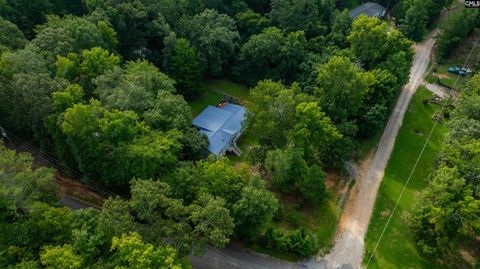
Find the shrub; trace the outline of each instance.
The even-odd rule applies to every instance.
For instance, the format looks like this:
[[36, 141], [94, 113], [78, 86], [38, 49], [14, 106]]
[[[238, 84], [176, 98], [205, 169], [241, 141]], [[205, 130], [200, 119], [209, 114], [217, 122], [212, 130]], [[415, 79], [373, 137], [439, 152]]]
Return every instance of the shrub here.
[[309, 256], [316, 254], [318, 249], [318, 245], [315, 238], [307, 233], [302, 229], [298, 229], [286, 231], [281, 229], [270, 227], [266, 232], [262, 239], [262, 240], [266, 247], [279, 251], [290, 252], [297, 254], [304, 257]]

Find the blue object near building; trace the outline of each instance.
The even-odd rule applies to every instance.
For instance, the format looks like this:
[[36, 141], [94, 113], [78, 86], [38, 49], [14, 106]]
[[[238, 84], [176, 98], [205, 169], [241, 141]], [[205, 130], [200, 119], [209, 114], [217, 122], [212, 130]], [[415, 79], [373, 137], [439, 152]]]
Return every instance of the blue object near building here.
[[468, 74], [472, 72], [470, 69], [457, 67], [449, 67], [448, 70], [448, 72], [459, 75], [466, 76], [464, 75]]
[[241, 152], [236, 145], [236, 141], [240, 136], [243, 130], [246, 112], [245, 108], [243, 106], [227, 103], [219, 107], [209, 106], [193, 120], [192, 124], [199, 129], [201, 133], [205, 134], [208, 138], [209, 142], [208, 150], [217, 156], [222, 156], [229, 150], [233, 151], [236, 154], [240, 156]]

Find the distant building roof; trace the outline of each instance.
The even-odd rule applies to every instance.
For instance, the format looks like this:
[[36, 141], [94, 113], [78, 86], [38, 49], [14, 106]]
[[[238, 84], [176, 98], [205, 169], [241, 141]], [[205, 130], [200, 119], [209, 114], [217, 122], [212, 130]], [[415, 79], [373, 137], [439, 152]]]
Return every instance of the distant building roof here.
[[228, 103], [221, 108], [209, 106], [193, 120], [192, 124], [201, 130], [199, 131], [209, 138], [209, 145], [208, 150], [215, 155], [223, 155], [226, 151], [240, 134], [243, 128], [243, 123], [245, 119], [245, 108], [238, 105]]
[[369, 17], [384, 17], [386, 13], [386, 8], [385, 8], [381, 5], [377, 3], [369, 2], [367, 2], [357, 7], [350, 11], [349, 12], [349, 17], [353, 19], [355, 19], [361, 15], [362, 14], [364, 14]]

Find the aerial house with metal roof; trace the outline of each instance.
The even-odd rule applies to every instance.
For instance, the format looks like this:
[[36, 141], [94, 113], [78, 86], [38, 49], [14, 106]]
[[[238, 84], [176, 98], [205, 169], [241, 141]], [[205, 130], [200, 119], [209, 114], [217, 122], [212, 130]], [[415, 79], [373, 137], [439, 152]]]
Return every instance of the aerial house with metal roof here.
[[208, 150], [213, 154], [217, 156], [223, 156], [228, 151], [240, 156], [242, 152], [237, 146], [236, 142], [244, 129], [244, 125], [246, 114], [246, 109], [242, 106], [226, 102], [223, 102], [216, 106], [209, 106], [204, 110], [193, 120], [192, 124], [199, 129], [201, 133], [205, 134], [208, 138], [209, 142]]
[[377, 3], [369, 2], [367, 2], [349, 11], [349, 17], [353, 19], [355, 19], [361, 15], [363, 14], [369, 17], [373, 17], [382, 18], [386, 15], [386, 8], [381, 5]]

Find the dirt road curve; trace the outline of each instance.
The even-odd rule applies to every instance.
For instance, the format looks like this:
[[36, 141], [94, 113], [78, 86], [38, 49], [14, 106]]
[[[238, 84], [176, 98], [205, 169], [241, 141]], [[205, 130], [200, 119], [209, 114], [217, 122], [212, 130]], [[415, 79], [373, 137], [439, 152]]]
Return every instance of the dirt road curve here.
[[364, 240], [375, 203], [378, 190], [381, 182], [383, 178], [385, 169], [394, 146], [395, 140], [401, 126], [405, 113], [409, 106], [410, 101], [416, 89], [422, 82], [423, 75], [426, 71], [434, 43], [433, 35], [437, 32], [435, 32], [423, 43], [415, 45], [415, 56], [412, 68], [410, 74], [410, 80], [408, 84], [404, 86], [388, 122], [374, 157], [367, 170], [357, 178], [357, 183], [348, 199], [342, 216], [338, 228], [334, 247], [331, 253], [325, 257], [327, 264], [327, 268], [361, 268], [364, 251]]

